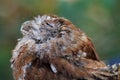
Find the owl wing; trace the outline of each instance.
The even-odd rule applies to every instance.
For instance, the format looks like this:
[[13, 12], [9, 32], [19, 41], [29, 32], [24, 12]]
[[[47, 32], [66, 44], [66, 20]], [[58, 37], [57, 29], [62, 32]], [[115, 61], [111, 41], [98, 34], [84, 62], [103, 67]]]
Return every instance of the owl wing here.
[[32, 39], [28, 39], [25, 37], [26, 38], [22, 38], [18, 43], [13, 51], [13, 52], [11, 60], [11, 68], [13, 69], [13, 73], [15, 80], [27, 80], [25, 78], [27, 74], [27, 69], [30, 68], [32, 63], [36, 57], [34, 50], [35, 52], [35, 43]]
[[86, 45], [83, 45], [83, 51], [87, 53], [87, 57], [86, 58], [94, 60], [100, 61], [99, 56], [98, 58], [98, 53], [96, 52], [93, 44], [91, 40], [90, 41], [89, 37], [87, 43], [83, 43]]
[[[101, 68], [106, 66], [104, 63], [96, 61], [90, 59], [82, 58], [77, 58], [77, 57], [75, 58], [67, 56], [68, 57], [58, 57], [50, 59], [49, 62], [51, 72], [58, 77], [59, 77], [58, 80], [60, 79], [61, 80], [60, 77], [66, 78], [64, 79], [66, 80], [70, 80], [74, 79], [76, 80], [80, 79], [91, 80], [95, 80], [95, 78], [93, 77], [98, 76], [100, 75], [96, 73], [96, 69], [97, 70]], [[94, 70], [92, 69], [97, 68]], [[104, 77], [103, 79], [105, 79]]]

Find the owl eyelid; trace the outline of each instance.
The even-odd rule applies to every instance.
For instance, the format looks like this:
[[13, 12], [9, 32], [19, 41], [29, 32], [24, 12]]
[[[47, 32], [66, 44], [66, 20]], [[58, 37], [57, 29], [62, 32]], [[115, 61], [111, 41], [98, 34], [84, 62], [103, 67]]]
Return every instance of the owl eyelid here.
[[48, 26], [52, 27], [54, 26], [50, 25], [47, 21], [46, 23]]

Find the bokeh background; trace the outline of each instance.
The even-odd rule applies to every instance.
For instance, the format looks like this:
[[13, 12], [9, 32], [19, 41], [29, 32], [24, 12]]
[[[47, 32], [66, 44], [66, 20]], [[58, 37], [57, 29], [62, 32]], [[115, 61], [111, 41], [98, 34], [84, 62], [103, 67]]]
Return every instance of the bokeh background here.
[[12, 73], [12, 71], [10, 67], [10, 60], [12, 51], [14, 48], [17, 42], [17, 39], [23, 36], [22, 35], [20, 32], [20, 29], [21, 25], [24, 21], [29, 20], [38, 15], [49, 14], [55, 14], [59, 16], [64, 17], [68, 19], [73, 22], [76, 26], [80, 27], [92, 40], [95, 45], [96, 48], [98, 53], [99, 53], [100, 58], [106, 62], [106, 63], [111, 65], [111, 64], [120, 62], [120, 0], [0, 0], [0, 80], [13, 80]]

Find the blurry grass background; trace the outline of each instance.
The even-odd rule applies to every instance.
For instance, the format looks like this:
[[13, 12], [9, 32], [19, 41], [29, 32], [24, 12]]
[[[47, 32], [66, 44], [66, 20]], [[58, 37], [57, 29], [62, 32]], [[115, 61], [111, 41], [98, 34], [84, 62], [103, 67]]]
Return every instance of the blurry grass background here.
[[81, 28], [92, 40], [95, 45], [96, 48], [98, 53], [102, 60], [104, 60], [107, 64], [111, 64], [120, 62], [120, 0], [0, 0], [0, 80], [13, 80], [12, 73], [12, 71], [10, 67], [10, 63], [9, 61], [11, 57], [11, 53], [15, 46], [17, 42], [17, 39], [21, 37], [20, 29], [21, 25], [24, 21], [29, 20], [38, 15], [49, 14], [55, 14], [59, 16], [64, 17], [68, 19], [73, 22], [76, 26]]

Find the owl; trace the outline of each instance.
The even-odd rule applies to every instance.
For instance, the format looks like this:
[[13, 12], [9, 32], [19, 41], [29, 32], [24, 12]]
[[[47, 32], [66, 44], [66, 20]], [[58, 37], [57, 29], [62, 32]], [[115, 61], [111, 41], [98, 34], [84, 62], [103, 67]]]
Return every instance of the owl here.
[[64, 18], [55, 16], [47, 15], [42, 15], [44, 16], [40, 16], [36, 17], [32, 20], [27, 21], [22, 24], [21, 29], [23, 36], [20, 40], [19, 38], [17, 45], [13, 51], [11, 61], [11, 67], [13, 71], [13, 75], [15, 80], [95, 80], [99, 78], [99, 80], [103, 79], [108, 80], [97, 72], [97, 70], [101, 70], [101, 68], [106, 68], [106, 66], [99, 58], [97, 52], [96, 52], [93, 44], [86, 34], [80, 29], [74, 25], [68, 20]]

